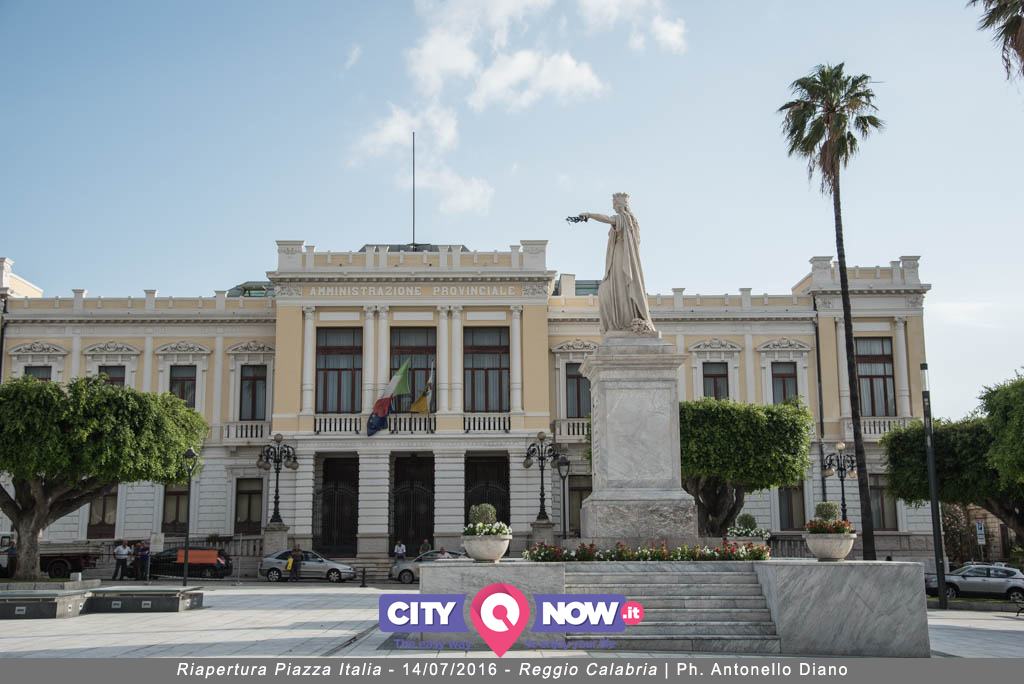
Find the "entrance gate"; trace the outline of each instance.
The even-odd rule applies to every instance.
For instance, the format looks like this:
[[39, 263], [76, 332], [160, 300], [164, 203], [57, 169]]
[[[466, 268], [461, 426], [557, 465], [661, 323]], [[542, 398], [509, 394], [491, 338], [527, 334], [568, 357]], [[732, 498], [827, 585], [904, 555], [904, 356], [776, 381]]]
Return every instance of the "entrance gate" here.
[[320, 505], [320, 518], [319, 535], [314, 538], [314, 545], [317, 550], [327, 555], [354, 557], [357, 552], [358, 510], [358, 459], [353, 457], [329, 458], [324, 461], [323, 483], [319, 499]]
[[395, 456], [391, 503], [390, 551], [398, 540], [402, 540], [408, 550], [408, 557], [415, 557], [416, 551], [425, 538], [433, 545], [434, 523], [434, 456], [413, 454]]

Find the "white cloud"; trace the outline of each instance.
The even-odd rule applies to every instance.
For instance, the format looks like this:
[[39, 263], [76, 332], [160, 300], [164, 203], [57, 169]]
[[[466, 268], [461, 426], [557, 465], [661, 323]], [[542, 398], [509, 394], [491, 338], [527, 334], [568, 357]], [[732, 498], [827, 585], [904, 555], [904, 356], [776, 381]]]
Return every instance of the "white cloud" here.
[[347, 70], [351, 69], [360, 59], [363, 50], [359, 44], [355, 44], [350, 49], [348, 56], [344, 65], [344, 69]]
[[653, 6], [661, 4], [654, 0], [578, 0], [578, 8], [587, 28], [593, 30], [606, 30], [611, 28], [621, 20], [633, 20], [640, 14]]
[[443, 162], [439, 162], [417, 171], [417, 187], [436, 191], [440, 197], [439, 209], [443, 213], [473, 213], [484, 215], [488, 213], [494, 192], [493, 186], [485, 179], [460, 175]]
[[465, 34], [457, 34], [441, 29], [429, 32], [407, 55], [409, 70], [420, 92], [430, 96], [437, 96], [443, 88], [445, 81], [450, 77], [467, 77], [478, 71], [478, 58], [471, 46], [472, 36]]
[[685, 37], [684, 39], [685, 25], [683, 19], [672, 20], [657, 14], [652, 20], [651, 25], [651, 32], [654, 38], [659, 45], [669, 51], [679, 54], [683, 53], [686, 48]]
[[365, 158], [381, 157], [399, 149], [408, 149], [411, 145], [411, 132], [417, 130], [424, 134], [420, 139], [430, 154], [438, 154], [454, 148], [457, 143], [457, 118], [453, 111], [435, 104], [415, 113], [392, 104], [390, 114], [374, 123], [370, 130], [358, 139], [354, 147], [352, 161], [357, 162]]
[[499, 54], [488, 68], [481, 74], [469, 99], [470, 107], [480, 111], [492, 104], [500, 103], [505, 105], [511, 110], [521, 109], [529, 106], [545, 95], [552, 95], [564, 101], [576, 98], [599, 94], [606, 88], [588, 63], [578, 61], [567, 52], [546, 55], [530, 50], [521, 50], [511, 54]]
[[638, 52], [644, 50], [646, 42], [646, 36], [641, 32], [635, 29], [631, 32], [628, 44], [629, 48]]

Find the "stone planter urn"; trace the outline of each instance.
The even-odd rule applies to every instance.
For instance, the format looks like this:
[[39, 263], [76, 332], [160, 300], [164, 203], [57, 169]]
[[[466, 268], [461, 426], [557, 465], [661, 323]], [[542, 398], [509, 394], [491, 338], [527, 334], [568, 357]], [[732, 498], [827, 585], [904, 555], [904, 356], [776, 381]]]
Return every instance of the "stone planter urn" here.
[[807, 533], [804, 538], [809, 549], [819, 562], [836, 562], [844, 560], [851, 550], [857, 535], [852, 533], [826, 534], [817, 534]]
[[512, 538], [512, 534], [502, 535], [463, 535], [462, 540], [464, 549], [469, 557], [478, 562], [486, 562], [497, 563], [505, 554]]

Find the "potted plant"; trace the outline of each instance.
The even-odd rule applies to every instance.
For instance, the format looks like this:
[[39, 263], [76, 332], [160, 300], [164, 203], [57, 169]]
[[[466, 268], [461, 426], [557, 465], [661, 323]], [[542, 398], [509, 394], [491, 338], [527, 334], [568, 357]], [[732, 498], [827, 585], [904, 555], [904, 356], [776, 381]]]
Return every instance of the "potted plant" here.
[[815, 517], [806, 523], [805, 528], [807, 532], [804, 537], [809, 549], [819, 562], [829, 562], [842, 561], [849, 553], [853, 546], [856, 536], [849, 521], [839, 519], [839, 505], [834, 502], [819, 502], [815, 508]]
[[756, 518], [751, 513], [744, 513], [737, 517], [734, 525], [728, 528], [726, 538], [728, 541], [743, 544], [749, 543], [762, 544], [766, 542], [770, 537], [770, 532], [757, 526]]
[[476, 561], [496, 563], [505, 555], [512, 537], [510, 528], [507, 524], [497, 521], [495, 506], [486, 503], [472, 506], [469, 512], [469, 524], [465, 527], [462, 538], [463, 545], [468, 555]]

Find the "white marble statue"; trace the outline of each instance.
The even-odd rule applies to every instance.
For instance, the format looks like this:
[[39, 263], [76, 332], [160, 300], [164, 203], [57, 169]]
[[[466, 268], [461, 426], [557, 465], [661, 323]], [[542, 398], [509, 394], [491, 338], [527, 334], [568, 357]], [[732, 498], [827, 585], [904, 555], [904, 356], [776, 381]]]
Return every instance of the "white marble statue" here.
[[655, 331], [648, 305], [639, 251], [639, 225], [629, 206], [629, 196], [625, 193], [614, 193], [613, 198], [613, 208], [616, 213], [611, 217], [596, 213], [581, 213], [575, 220], [593, 219], [610, 225], [606, 254], [606, 271], [598, 291], [601, 334], [611, 331], [628, 331], [640, 334], [651, 333]]

